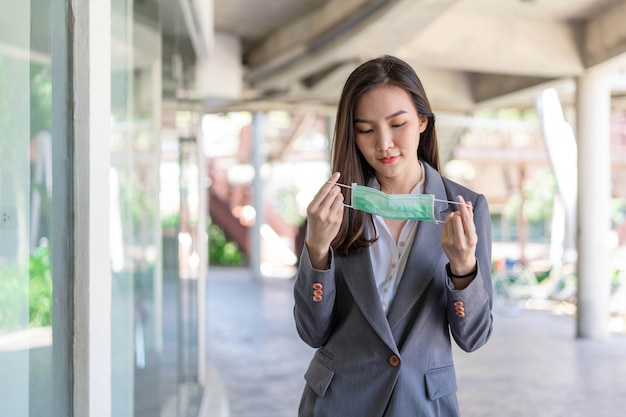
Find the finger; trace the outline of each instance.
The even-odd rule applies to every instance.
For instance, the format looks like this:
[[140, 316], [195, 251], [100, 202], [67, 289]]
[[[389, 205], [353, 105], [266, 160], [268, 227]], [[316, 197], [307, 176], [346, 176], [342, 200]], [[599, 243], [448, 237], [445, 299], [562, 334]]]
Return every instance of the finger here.
[[456, 212], [451, 212], [446, 218], [444, 222], [443, 227], [441, 238], [442, 244], [453, 244], [455, 237], [454, 224], [455, 220], [453, 218], [457, 216]]
[[[311, 209], [307, 212], [308, 221], [306, 239], [307, 247], [314, 250], [321, 250], [330, 244], [331, 240], [335, 237], [339, 229], [343, 219], [343, 212], [344, 208], [343, 203], [343, 195], [338, 191], [329, 193], [329, 195], [319, 207], [315, 210]], [[334, 197], [329, 196], [333, 193]]]
[[332, 174], [328, 181], [331, 182], [335, 183], [340, 177], [340, 172], [336, 172]]
[[451, 217], [454, 216], [454, 212], [448, 214], [444, 220], [442, 231], [442, 240], [448, 239], [448, 238], [450, 234], [450, 229]]
[[337, 181], [338, 181], [340, 177], [340, 173], [338, 172], [334, 172], [329, 178], [322, 187], [321, 190], [328, 189], [332, 188], [337, 186]]
[[314, 215], [321, 220], [326, 221], [336, 221], [337, 217], [341, 218], [343, 213], [344, 200], [344, 196], [341, 190], [338, 186], [332, 186], [328, 192], [318, 197], [318, 201], [316, 201], [316, 206], [311, 208], [310, 214]]
[[310, 204], [307, 210], [307, 214], [321, 219], [326, 219], [330, 216], [334, 206], [337, 200], [343, 200], [343, 196], [340, 190], [338, 188], [340, 187], [334, 187], [326, 193], [321, 194], [317, 196]]
[[325, 209], [329, 211], [333, 211], [339, 203], [343, 206], [343, 199], [344, 197], [341, 190], [338, 186], [334, 186], [329, 190], [321, 204], [320, 208]]
[[341, 212], [342, 214], [344, 207], [344, 196], [339, 190], [332, 200], [329, 210], [333, 213]]
[[331, 176], [321, 188], [319, 192], [321, 194], [326, 195], [332, 190], [340, 191], [340, 188], [336, 184], [340, 176], [340, 172], [337, 172], [331, 175]]
[[468, 216], [469, 217], [473, 217], [473, 213], [471, 201], [467, 202], [465, 200], [461, 195], [456, 196], [456, 200], [459, 204], [459, 211], [464, 217]]
[[340, 176], [340, 172], [336, 172], [327, 180], [314, 197], [310, 204], [310, 207], [315, 210], [317, 208], [321, 206], [328, 197], [330, 193], [334, 190], [334, 195], [332, 195], [332, 200], [338, 192], [340, 192], [340, 188], [333, 183], [336, 183]]
[[475, 230], [475, 225], [473, 221], [473, 213], [471, 201], [467, 202], [465, 200], [462, 196], [458, 195], [456, 199], [460, 204], [459, 212], [461, 216], [462, 223], [464, 234], [469, 237]]
[[451, 239], [453, 239], [455, 243], [464, 243], [466, 236], [466, 230], [462, 213], [456, 212], [454, 216], [450, 220], [450, 235]]

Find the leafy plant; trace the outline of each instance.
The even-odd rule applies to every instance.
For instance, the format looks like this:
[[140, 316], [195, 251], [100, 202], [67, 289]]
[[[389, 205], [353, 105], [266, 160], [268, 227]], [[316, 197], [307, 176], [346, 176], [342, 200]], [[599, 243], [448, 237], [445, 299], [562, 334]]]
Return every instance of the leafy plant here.
[[210, 224], [208, 227], [209, 251], [209, 262], [213, 265], [226, 266], [224, 265], [231, 266], [242, 265], [244, 262], [244, 256], [237, 244], [227, 239], [222, 229], [217, 224]]
[[[550, 171], [546, 170], [542, 175], [538, 175], [531, 183], [526, 184], [523, 190], [524, 202], [524, 215], [527, 220], [531, 222], [536, 222], [547, 221], [551, 218], [554, 201], [554, 196], [556, 192], [556, 184], [553, 176]], [[522, 194], [518, 192], [511, 196], [505, 207], [504, 214], [508, 219], [517, 219], [521, 205]]]
[[16, 265], [0, 266], [0, 334], [23, 329], [28, 318], [26, 316], [27, 312], [25, 303], [28, 296], [28, 281], [25, 279], [26, 271], [24, 267], [21, 268]]
[[173, 229], [177, 227], [179, 223], [179, 214], [180, 213], [177, 212], [170, 214], [161, 218], [162, 229], [168, 229], [172, 228]]
[[30, 279], [29, 300], [29, 327], [47, 326], [51, 325], [52, 300], [52, 277], [50, 261], [50, 253], [48, 245], [41, 245], [30, 255], [29, 270]]
[[611, 218], [612, 225], [619, 226], [626, 221], [626, 198], [622, 197], [614, 198], [610, 201]]
[[[29, 280], [25, 279], [27, 272], [25, 266], [4, 267], [1, 272], [2, 276], [0, 283], [0, 331], [9, 332], [23, 329], [28, 321], [28, 327], [41, 327], [51, 325], [52, 309], [52, 275], [50, 261], [50, 253], [47, 245], [41, 245], [31, 253], [28, 264], [28, 272]], [[28, 299], [28, 314], [25, 306]]]

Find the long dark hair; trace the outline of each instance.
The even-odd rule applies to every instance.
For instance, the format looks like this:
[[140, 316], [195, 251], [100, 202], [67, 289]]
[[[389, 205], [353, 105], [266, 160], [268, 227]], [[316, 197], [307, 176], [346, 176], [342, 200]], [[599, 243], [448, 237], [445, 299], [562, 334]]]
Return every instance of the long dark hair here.
[[[353, 183], [365, 185], [376, 175], [374, 169], [368, 164], [356, 145], [354, 123], [354, 109], [357, 101], [362, 94], [376, 86], [385, 85], [400, 88], [409, 94], [419, 115], [428, 118], [427, 128], [420, 134], [417, 157], [439, 171], [439, 156], [435, 126], [435, 118], [421, 82], [414, 70], [404, 61], [392, 56], [382, 56], [359, 65], [349, 76], [342, 91], [338, 107], [331, 155], [332, 165], [332, 172], [341, 172], [340, 182], [349, 185]], [[364, 235], [366, 215], [361, 211], [346, 209], [340, 230], [331, 245], [340, 256], [361, 251], [368, 247], [376, 238], [366, 239]], [[343, 190], [346, 203], [350, 200], [349, 190]]]

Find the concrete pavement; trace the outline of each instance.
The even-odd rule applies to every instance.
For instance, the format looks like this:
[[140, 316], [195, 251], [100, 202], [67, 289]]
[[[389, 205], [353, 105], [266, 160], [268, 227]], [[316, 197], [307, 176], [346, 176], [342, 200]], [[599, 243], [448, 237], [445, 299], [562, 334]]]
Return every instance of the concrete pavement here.
[[[516, 317], [494, 316], [494, 334], [489, 343], [477, 352], [468, 354], [456, 349], [455, 353], [461, 413], [464, 417], [621, 417], [626, 407], [626, 336], [614, 334], [605, 342], [575, 339], [575, 323], [573, 317], [546, 311], [529, 310]], [[271, 278], [257, 280], [245, 269], [210, 269], [207, 289], [208, 330], [207, 335], [208, 359], [212, 366], [207, 389], [212, 392], [214, 403], [205, 405], [205, 416], [236, 417], [296, 417], [300, 395], [304, 386], [303, 375], [314, 351], [298, 339], [293, 320], [292, 280]]]

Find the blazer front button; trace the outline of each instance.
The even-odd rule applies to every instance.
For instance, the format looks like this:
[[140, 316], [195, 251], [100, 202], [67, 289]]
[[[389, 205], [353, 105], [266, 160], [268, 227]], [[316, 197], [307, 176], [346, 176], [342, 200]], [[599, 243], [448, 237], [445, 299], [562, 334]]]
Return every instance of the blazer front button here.
[[400, 358], [396, 355], [394, 354], [389, 357], [389, 362], [391, 366], [396, 367], [400, 364]]

